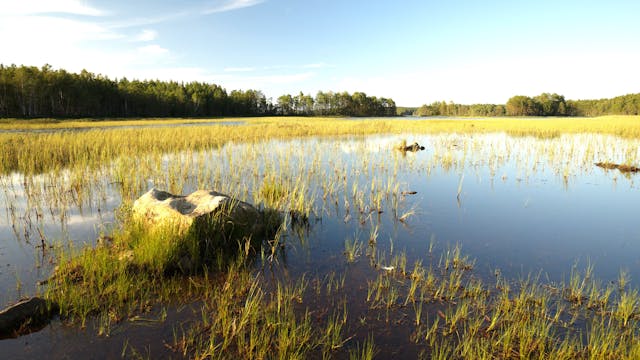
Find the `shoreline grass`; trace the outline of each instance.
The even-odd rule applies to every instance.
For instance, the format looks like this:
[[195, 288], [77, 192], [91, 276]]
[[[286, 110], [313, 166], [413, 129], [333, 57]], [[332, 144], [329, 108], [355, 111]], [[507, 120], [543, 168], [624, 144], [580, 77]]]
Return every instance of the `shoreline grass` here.
[[[32, 174], [73, 166], [86, 166], [93, 168], [122, 156], [173, 152], [185, 150], [195, 151], [218, 147], [230, 142], [249, 143], [273, 138], [286, 139], [313, 136], [330, 136], [413, 133], [420, 134], [449, 133], [487, 133], [502, 132], [515, 136], [529, 136], [552, 138], [567, 133], [600, 133], [635, 139], [640, 138], [640, 116], [610, 116], [598, 118], [513, 119], [509, 118], [474, 120], [432, 120], [426, 121], [377, 119], [357, 120], [326, 118], [271, 117], [246, 119], [246, 124], [239, 126], [199, 126], [176, 128], [111, 129], [107, 127], [89, 130], [81, 134], [67, 131], [48, 133], [0, 133], [0, 148], [4, 149], [0, 157], [0, 173], [18, 172]], [[162, 120], [169, 123], [182, 120]], [[79, 123], [83, 125], [96, 123]]]
[[[370, 262], [369, 280], [363, 291], [345, 292], [345, 278], [350, 270], [346, 267], [345, 272], [308, 280], [305, 273], [295, 278], [275, 278], [269, 281], [251, 265], [252, 259], [241, 245], [236, 256], [222, 258], [213, 254], [212, 262], [200, 262], [201, 271], [183, 273], [170, 271], [181, 254], [180, 247], [166, 248], [167, 238], [176, 235], [169, 229], [149, 234], [142, 232], [135, 223], [128, 223], [120, 233], [114, 234], [113, 244], [66, 253], [61, 249], [58, 271], [49, 284], [45, 297], [59, 305], [62, 318], [84, 327], [89, 318], [98, 318], [98, 335], [108, 336], [111, 327], [124, 320], [144, 316], [153, 306], [202, 300], [202, 318], [183, 325], [174, 334], [174, 342], [168, 347], [176, 354], [191, 358], [225, 358], [231, 354], [244, 358], [364, 357], [373, 358], [380, 350], [376, 345], [376, 331], [364, 338], [354, 335], [368, 321], [382, 321], [391, 329], [397, 326], [409, 327], [411, 335], [406, 341], [425, 358], [521, 359], [526, 358], [581, 359], [604, 358], [631, 359], [639, 354], [640, 296], [637, 289], [628, 288], [628, 273], [621, 271], [617, 285], [602, 285], [593, 275], [593, 267], [589, 264], [582, 270], [575, 263], [568, 279], [559, 283], [540, 281], [540, 275], [531, 275], [518, 279], [505, 278], [498, 274], [494, 280], [482, 280], [475, 275], [476, 261], [463, 253], [460, 246], [443, 249], [440, 256], [430, 256], [426, 265], [417, 260], [409, 269], [405, 251], [392, 256], [388, 270]], [[354, 304], [365, 303], [369, 309], [357, 322], [350, 319], [352, 311], [358, 312], [358, 307], [347, 306], [347, 302]], [[346, 265], [354, 260], [347, 257], [343, 261]]]
[[[46, 198], [64, 208], [89, 196], [95, 179], [87, 174], [93, 166], [101, 168], [106, 181], [113, 181], [124, 202], [131, 201], [150, 178], [178, 193], [191, 186], [233, 189], [238, 198], [274, 208], [286, 215], [279, 233], [262, 244], [262, 268], [285, 269], [286, 240], [311, 227], [307, 219], [317, 209], [341, 204], [358, 229], [371, 226], [362, 241], [358, 232], [344, 241], [343, 273], [307, 281], [304, 276], [265, 283], [262, 273], [251, 266], [248, 247], [239, 244], [237, 259], [210, 256], [207, 262], [198, 262], [199, 271], [180, 273], [177, 265], [186, 253], [200, 251], [189, 243], [174, 247], [161, 246], [172, 236], [171, 228], [159, 234], [147, 234], [125, 220], [113, 237], [113, 245], [74, 249], [59, 247], [59, 275], [50, 281], [46, 297], [61, 304], [62, 317], [83, 325], [89, 317], [98, 317], [103, 336], [113, 324], [146, 311], [151, 304], [195, 299], [204, 301], [201, 319], [176, 333], [172, 350], [186, 357], [209, 358], [236, 356], [242, 358], [371, 357], [384, 350], [375, 334], [361, 336], [368, 321], [393, 330], [406, 325], [414, 332], [406, 341], [425, 353], [424, 358], [602, 358], [613, 354], [615, 358], [633, 358], [640, 353], [638, 328], [640, 300], [638, 290], [628, 288], [628, 275], [621, 271], [617, 287], [603, 286], [591, 276], [592, 270], [572, 271], [566, 284], [543, 283], [538, 278], [482, 280], [473, 274], [478, 265], [457, 247], [433, 254], [429, 245], [430, 264], [408, 263], [406, 253], [394, 254], [392, 237], [389, 252], [378, 252], [380, 216], [391, 216], [398, 225], [413, 221], [416, 210], [408, 204], [410, 192], [402, 195], [397, 166], [424, 172], [423, 164], [393, 154], [389, 164], [377, 163], [375, 154], [358, 154], [358, 164], [345, 164], [336, 158], [329, 169], [320, 169], [324, 160], [312, 148], [277, 149], [266, 143], [259, 147], [246, 146], [240, 151], [235, 147], [215, 148], [224, 144], [306, 136], [449, 132], [452, 127], [466, 133], [493, 132], [491, 120], [482, 120], [486, 127], [464, 131], [466, 120], [451, 126], [452, 121], [436, 121], [408, 126], [412, 121], [326, 119], [318, 124], [307, 123], [311, 118], [259, 119], [241, 127], [160, 129], [93, 130], [82, 133], [31, 134], [14, 137], [34, 146], [31, 152], [44, 158], [29, 158], [28, 149], [9, 148], [20, 156], [16, 170], [38, 172], [54, 165], [51, 183], [33, 186], [31, 176], [23, 176], [28, 197], [39, 198], [53, 185], [52, 193], [71, 194], [63, 199]], [[457, 158], [450, 149], [459, 138], [446, 137], [433, 142], [437, 148], [429, 166], [460, 172], [477, 148], [482, 148], [483, 139], [465, 142]], [[547, 156], [553, 166], [566, 163], [565, 158], [591, 159], [593, 148], [583, 156], [574, 154], [572, 143], [565, 149], [552, 149], [521, 160], [525, 167]], [[548, 120], [508, 120], [527, 122], [539, 121], [544, 125], [501, 130], [519, 136], [555, 137], [556, 132], [547, 128]], [[476, 159], [487, 158], [498, 170], [510, 155], [509, 149], [520, 142], [498, 143], [494, 154], [478, 153]], [[362, 289], [343, 289], [350, 268], [372, 278], [362, 280]], [[373, 259], [390, 259], [388, 266], [381, 260], [363, 272], [366, 261], [354, 261], [365, 253]], [[367, 312], [358, 319], [346, 302], [366, 305]], [[310, 298], [324, 298], [326, 310], [313, 308], [319, 301]], [[557, 168], [558, 175], [569, 179], [572, 172]], [[305, 224], [296, 229], [292, 217], [299, 216]], [[213, 152], [222, 153], [211, 166]], [[546, 145], [535, 143], [530, 152]], [[450, 199], [457, 198], [454, 185]], [[267, 161], [264, 152], [275, 154]], [[463, 190], [459, 180], [457, 195]], [[210, 153], [196, 151], [214, 148]], [[65, 179], [56, 184], [55, 176]], [[170, 156], [165, 153], [183, 151]]]

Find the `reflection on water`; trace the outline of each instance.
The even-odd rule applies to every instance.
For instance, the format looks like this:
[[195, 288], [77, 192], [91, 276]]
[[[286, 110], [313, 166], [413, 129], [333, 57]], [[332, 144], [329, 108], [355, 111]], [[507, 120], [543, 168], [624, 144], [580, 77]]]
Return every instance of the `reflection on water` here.
[[[606, 281], [616, 278], [621, 268], [628, 270], [635, 285], [640, 278], [640, 229], [636, 224], [640, 193], [637, 182], [640, 177], [595, 167], [593, 163], [601, 161], [624, 163], [640, 160], [640, 141], [597, 135], [567, 135], [552, 139], [515, 138], [502, 134], [476, 135], [406, 135], [298, 139], [246, 145], [229, 143], [220, 149], [118, 160], [93, 173], [81, 176], [69, 171], [30, 177], [14, 174], [2, 177], [0, 197], [5, 216], [0, 219], [0, 301], [3, 305], [23, 295], [37, 293], [36, 281], [44, 279], [51, 270], [50, 247], [60, 243], [92, 244], [101, 232], [110, 230], [115, 220], [114, 212], [123, 200], [131, 201], [152, 186], [185, 194], [199, 188], [212, 188], [254, 203], [262, 201], [257, 191], [267, 177], [284, 184], [305, 180], [304, 193], [312, 204], [314, 219], [306, 230], [287, 234], [285, 253], [278, 264], [293, 278], [308, 273], [322, 277], [332, 271], [348, 271], [346, 288], [360, 289], [377, 272], [363, 260], [348, 265], [343, 255], [346, 239], [359, 239], [366, 247], [372, 231], [377, 230], [376, 251], [386, 254], [382, 261], [405, 251], [408, 264], [427, 259], [430, 246], [442, 250], [460, 244], [465, 253], [476, 259], [476, 269], [480, 276], [491, 276], [497, 268], [504, 274], [515, 278], [542, 271], [543, 278], [555, 281], [566, 279], [574, 262], [594, 264], [596, 276]], [[404, 139], [427, 146], [425, 151], [404, 154], [392, 149]]]

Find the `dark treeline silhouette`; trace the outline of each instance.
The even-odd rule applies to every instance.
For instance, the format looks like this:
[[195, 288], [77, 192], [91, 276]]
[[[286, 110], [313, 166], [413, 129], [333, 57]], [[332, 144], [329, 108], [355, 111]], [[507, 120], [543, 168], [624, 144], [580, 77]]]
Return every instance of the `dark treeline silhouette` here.
[[447, 103], [443, 101], [421, 106], [414, 114], [420, 116], [550, 116], [591, 116], [614, 115], [640, 115], [640, 94], [633, 94], [616, 97], [611, 99], [589, 100], [565, 100], [563, 95], [544, 93], [538, 96], [532, 97], [518, 95], [510, 98], [505, 105], [481, 104], [466, 105], [456, 104], [452, 102]]
[[223, 88], [215, 84], [196, 82], [182, 83], [172, 81], [112, 79], [83, 70], [79, 74], [53, 69], [48, 64], [40, 68], [14, 65], [6, 66], [0, 64], [0, 117], [28, 118], [43, 117], [69, 118], [78, 117], [184, 117], [229, 116], [299, 115], [393, 116], [397, 114], [395, 103], [390, 99], [371, 97], [358, 91], [352, 95], [348, 93], [319, 92], [315, 98], [301, 93], [296, 96], [282, 95], [275, 104], [259, 90], [233, 91], [229, 93]]

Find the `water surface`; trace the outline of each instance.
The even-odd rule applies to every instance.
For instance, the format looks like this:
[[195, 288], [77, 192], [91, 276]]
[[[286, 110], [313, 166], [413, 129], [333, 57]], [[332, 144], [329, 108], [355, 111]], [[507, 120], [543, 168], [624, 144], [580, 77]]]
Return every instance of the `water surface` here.
[[[77, 173], [71, 170], [29, 177], [17, 173], [1, 177], [0, 203], [5, 205], [0, 222], [0, 304], [5, 305], [25, 295], [33, 295], [42, 290], [35, 284], [51, 273], [53, 248], [61, 244], [90, 245], [117, 225], [115, 212], [123, 200], [131, 201], [153, 186], [184, 194], [199, 188], [210, 188], [233, 195], [252, 203], [260, 203], [258, 190], [267, 177], [282, 183], [306, 181], [305, 196], [312, 201], [312, 219], [304, 231], [291, 231], [286, 235], [285, 250], [270, 273], [294, 281], [302, 275], [321, 278], [333, 272], [345, 275], [345, 290], [354, 298], [362, 297], [368, 280], [374, 279], [379, 271], [364, 258], [368, 250], [383, 254], [382, 263], [404, 252], [410, 265], [418, 259], [427, 264], [434, 261], [428, 253], [431, 246], [436, 254], [458, 245], [476, 261], [474, 270], [480, 277], [489, 278], [498, 271], [513, 280], [534, 273], [551, 282], [566, 280], [574, 263], [594, 265], [596, 276], [605, 282], [615, 280], [622, 268], [629, 273], [634, 287], [640, 278], [640, 228], [636, 225], [640, 201], [639, 176], [596, 167], [593, 163], [603, 161], [623, 163], [640, 159], [640, 142], [603, 135], [565, 135], [555, 138], [511, 137], [504, 134], [463, 135], [404, 135], [297, 139], [284, 141], [275, 140], [254, 144], [229, 143], [220, 148], [196, 153], [188, 151], [156, 157], [120, 159], [85, 177], [81, 191], [73, 186]], [[40, 333], [0, 343], [10, 354], [20, 354], [27, 340], [31, 354], [59, 349], [64, 344], [90, 343], [109, 347], [128, 338], [154, 342], [154, 349], [164, 348], [151, 334], [169, 334], [179, 314], [147, 333], [127, 327], [125, 334], [109, 342], [85, 331], [69, 330], [55, 322]], [[356, 239], [363, 243], [362, 252], [353, 264], [346, 261], [344, 254], [346, 239]], [[403, 140], [421, 143], [427, 150], [414, 153], [401, 153], [393, 148]], [[376, 345], [398, 344], [402, 327], [377, 337]], [[349, 310], [354, 320], [368, 311], [366, 304], [352, 303]], [[137, 184], [133, 190], [123, 188], [116, 178], [124, 173]], [[375, 227], [379, 230], [374, 250], [369, 247], [367, 240]], [[74, 353], [83, 354], [85, 347], [72, 346]], [[354, 326], [354, 333], [366, 335], [365, 329]], [[405, 353], [387, 355], [411, 355], [415, 348], [408, 347]], [[256, 272], [264, 271], [264, 264], [256, 264]]]

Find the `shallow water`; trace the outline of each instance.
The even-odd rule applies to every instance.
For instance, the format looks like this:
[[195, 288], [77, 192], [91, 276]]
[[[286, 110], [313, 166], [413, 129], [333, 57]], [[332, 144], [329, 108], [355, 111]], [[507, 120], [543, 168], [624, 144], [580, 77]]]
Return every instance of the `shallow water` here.
[[[124, 199], [130, 201], [153, 186], [184, 194], [199, 188], [211, 188], [256, 204], [260, 199], [256, 191], [267, 176], [283, 183], [306, 181], [305, 196], [313, 202], [310, 225], [302, 231], [291, 230], [285, 238], [285, 251], [271, 269], [271, 274], [293, 281], [303, 275], [322, 278], [333, 272], [345, 275], [345, 292], [355, 299], [366, 293], [367, 281], [374, 278], [379, 270], [368, 264], [364, 254], [370, 250], [382, 254], [380, 266], [397, 254], [406, 253], [408, 268], [417, 260], [430, 263], [429, 247], [437, 254], [460, 244], [464, 253], [476, 260], [474, 272], [487, 279], [497, 270], [513, 280], [534, 273], [555, 283], [567, 279], [573, 263], [595, 265], [594, 274], [605, 282], [616, 279], [621, 269], [627, 270], [635, 287], [640, 279], [640, 229], [636, 224], [640, 200], [639, 175], [625, 175], [615, 170], [604, 170], [592, 164], [602, 161], [622, 163], [640, 159], [640, 141], [599, 135], [564, 135], [554, 139], [516, 138], [501, 134], [475, 135], [407, 135], [298, 139], [246, 145], [230, 143], [216, 150], [167, 154], [161, 158], [121, 159], [89, 176], [81, 190], [73, 190], [74, 173], [65, 171], [28, 178], [18, 174], [1, 177], [0, 203], [6, 205], [0, 220], [0, 304], [4, 305], [24, 296], [38, 293], [37, 281], [45, 279], [51, 271], [52, 247], [67, 243], [93, 245], [100, 234], [109, 232], [116, 222], [114, 212]], [[61, 326], [56, 322], [43, 331], [29, 336], [31, 354], [60, 347], [60, 341], [74, 343], [90, 340], [96, 345], [111, 344], [85, 332], [66, 330], [59, 336]], [[347, 263], [344, 254], [346, 239], [358, 239], [364, 246], [355, 263]], [[391, 332], [377, 334], [376, 345], [397, 344], [404, 328], [397, 326]], [[404, 154], [392, 148], [404, 139], [427, 146], [425, 151]], [[114, 176], [125, 171], [127, 177], [137, 179], [135, 188], [126, 192]], [[25, 346], [23, 338], [0, 343], [16, 355]], [[366, 304], [349, 304], [352, 320], [368, 311]], [[371, 232], [378, 227], [375, 249], [366, 246]], [[354, 332], [366, 336], [367, 327], [353, 325]], [[165, 323], [156, 330], [167, 334], [173, 323]], [[415, 347], [408, 346], [404, 353], [387, 355], [415, 355]], [[84, 351], [75, 346], [78, 355]]]

